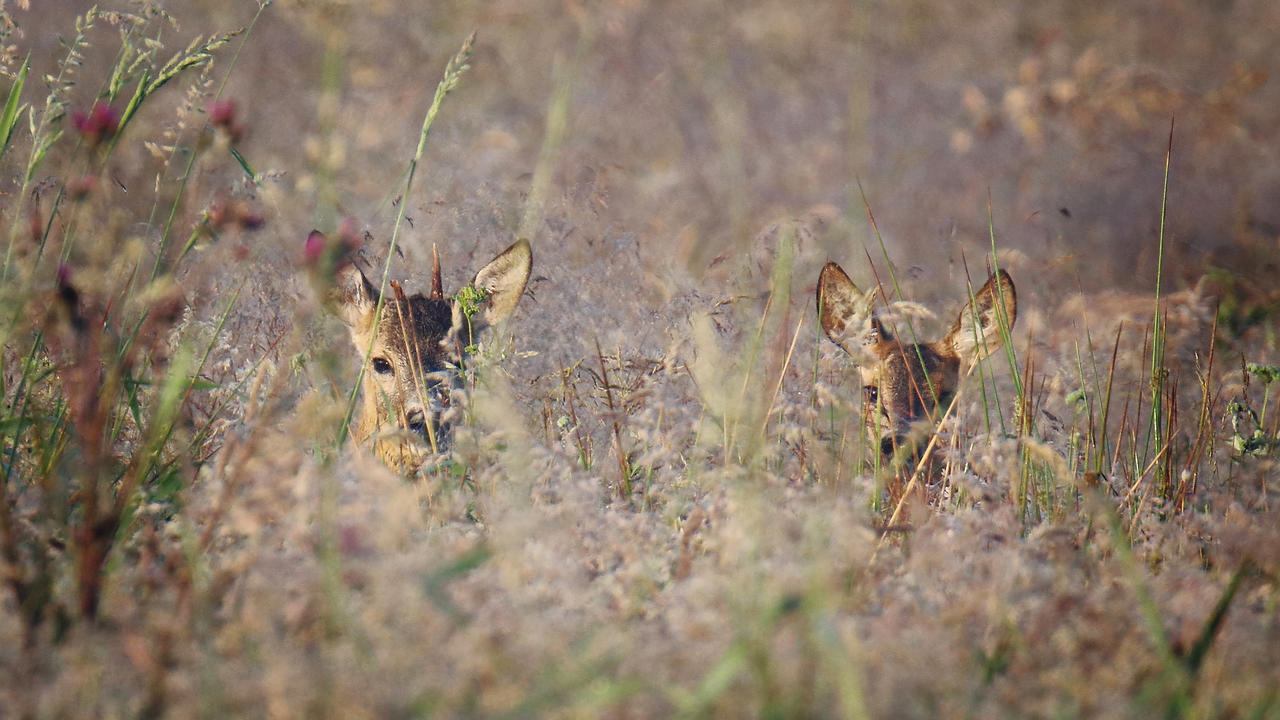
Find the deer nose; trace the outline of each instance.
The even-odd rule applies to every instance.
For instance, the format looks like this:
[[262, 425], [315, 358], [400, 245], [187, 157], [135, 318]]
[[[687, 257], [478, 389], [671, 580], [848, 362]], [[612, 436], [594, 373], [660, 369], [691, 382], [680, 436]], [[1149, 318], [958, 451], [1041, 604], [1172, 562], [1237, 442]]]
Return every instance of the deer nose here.
[[407, 429], [414, 433], [421, 435], [426, 434], [426, 416], [422, 409], [413, 409], [406, 414], [406, 425]]

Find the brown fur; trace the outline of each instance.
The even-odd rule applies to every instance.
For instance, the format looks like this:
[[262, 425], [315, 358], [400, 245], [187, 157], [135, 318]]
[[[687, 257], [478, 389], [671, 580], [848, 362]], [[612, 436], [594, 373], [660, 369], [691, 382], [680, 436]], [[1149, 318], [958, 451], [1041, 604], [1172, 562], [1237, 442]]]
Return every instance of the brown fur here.
[[469, 320], [457, 298], [443, 296], [438, 269], [434, 270], [432, 295], [405, 296], [397, 284], [382, 299], [380, 313], [378, 290], [354, 264], [343, 267], [329, 296], [337, 312], [349, 328], [353, 342], [365, 363], [362, 384], [362, 406], [356, 425], [357, 441], [375, 440], [377, 454], [391, 466], [407, 471], [418, 467], [424, 459], [448, 448], [458, 385], [457, 370], [464, 352], [484, 328], [502, 322], [513, 312], [527, 282], [531, 267], [531, 250], [527, 240], [519, 240], [479, 271], [470, 284], [485, 294]]
[[959, 387], [961, 364], [969, 364], [1002, 344], [1000, 325], [1002, 313], [1007, 327], [1011, 328], [1016, 318], [1016, 291], [1009, 275], [1002, 270], [989, 279], [962, 310], [947, 335], [937, 342], [916, 344], [904, 342], [871, 311], [877, 292], [861, 293], [837, 263], [827, 263], [818, 278], [817, 297], [820, 321], [826, 336], [860, 361], [865, 413], [869, 430], [876, 430], [882, 451], [888, 454], [904, 442], [912, 425], [924, 419], [936, 420], [939, 412], [947, 407]]

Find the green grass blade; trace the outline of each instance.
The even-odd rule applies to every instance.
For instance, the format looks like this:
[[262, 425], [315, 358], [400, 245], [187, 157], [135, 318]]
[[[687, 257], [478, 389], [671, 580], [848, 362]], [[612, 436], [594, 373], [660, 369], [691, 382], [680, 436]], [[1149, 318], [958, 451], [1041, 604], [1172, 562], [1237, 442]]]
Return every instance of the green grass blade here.
[[1153, 438], [1158, 446], [1163, 422], [1163, 404], [1161, 400], [1164, 389], [1164, 378], [1165, 332], [1162, 321], [1161, 304], [1163, 256], [1167, 210], [1167, 200], [1174, 129], [1174, 122], [1171, 118], [1164, 167], [1156, 263], [1155, 298], [1152, 326], [1152, 351], [1150, 368], [1151, 378], [1151, 420], [1144, 445], [1144, 462], [1151, 449]]
[[0, 158], [2, 158], [9, 145], [18, 117], [27, 106], [19, 104], [21, 95], [28, 74], [30, 58], [28, 54], [11, 88], [3, 110], [3, 114], [0, 114]]
[[1247, 559], [1233, 574], [1209, 617], [1206, 621], [1198, 638], [1183, 660], [1193, 677], [1198, 673], [1205, 657], [1210, 649], [1244, 578], [1251, 571], [1251, 564]]
[[232, 147], [229, 150], [233, 157], [244, 171], [250, 180], [256, 180], [257, 176], [241, 153], [236, 148]]
[[[385, 262], [379, 286], [379, 300], [374, 314], [375, 320], [381, 317], [382, 306], [389, 280], [391, 263], [396, 253], [410, 193], [416, 173], [423, 156], [428, 136], [445, 98], [459, 83], [462, 76], [470, 67], [469, 63], [476, 34], [474, 30], [464, 41], [458, 52], [448, 63], [435, 91], [432, 102], [424, 118], [414, 156], [410, 160]], [[348, 398], [347, 409], [338, 434], [338, 444], [344, 442], [349, 432], [362, 379], [367, 369], [362, 365], [357, 381]], [[377, 337], [376, 325], [370, 336], [370, 346], [364, 351], [366, 365], [372, 355], [372, 343]]]

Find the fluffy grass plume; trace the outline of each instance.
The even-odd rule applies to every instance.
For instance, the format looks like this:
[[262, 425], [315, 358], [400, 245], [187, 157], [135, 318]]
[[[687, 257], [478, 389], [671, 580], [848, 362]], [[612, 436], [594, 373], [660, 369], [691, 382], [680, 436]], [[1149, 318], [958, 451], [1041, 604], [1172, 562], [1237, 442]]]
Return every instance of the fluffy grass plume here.
[[[276, 2], [107, 5], [78, 13], [60, 3], [1, 4], [0, 210], [5, 241], [0, 299], [0, 717], [947, 717], [1280, 717], [1280, 525], [1277, 474], [1275, 235], [1264, 148], [1274, 146], [1274, 53], [1258, 53], [1280, 16], [1270, 3], [1221, 9], [1152, 1], [1140, 25], [1109, 8], [995, 8], [974, 1], [928, 14], [824, 3], [470, 4]], [[513, 320], [474, 350], [448, 460], [402, 475], [347, 433], [364, 367], [323, 300], [337, 260], [376, 269], [375, 284], [413, 294], [428, 284], [436, 251], [448, 287], [521, 236], [534, 244], [534, 270]], [[836, 260], [912, 344], [939, 338], [988, 277], [1003, 270], [1017, 283], [1017, 316], [994, 307], [1001, 349], [962, 369], [958, 392], [910, 430], [914, 450], [885, 455], [855, 359], [827, 340], [812, 309], [819, 270]], [[1166, 38], [1178, 26], [1204, 27], [1241, 42], [1182, 50]]]

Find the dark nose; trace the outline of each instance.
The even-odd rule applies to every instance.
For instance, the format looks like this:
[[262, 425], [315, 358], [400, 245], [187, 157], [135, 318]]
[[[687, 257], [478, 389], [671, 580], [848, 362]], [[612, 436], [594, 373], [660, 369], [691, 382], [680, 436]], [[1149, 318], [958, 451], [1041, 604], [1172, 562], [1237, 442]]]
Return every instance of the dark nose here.
[[902, 444], [905, 438], [897, 436], [889, 435], [882, 437], [880, 444], [882, 455], [889, 457], [893, 455], [896, 447]]
[[406, 423], [407, 429], [414, 433], [421, 435], [426, 434], [426, 417], [423, 411], [419, 409], [415, 409], [407, 413], [406, 418]]

